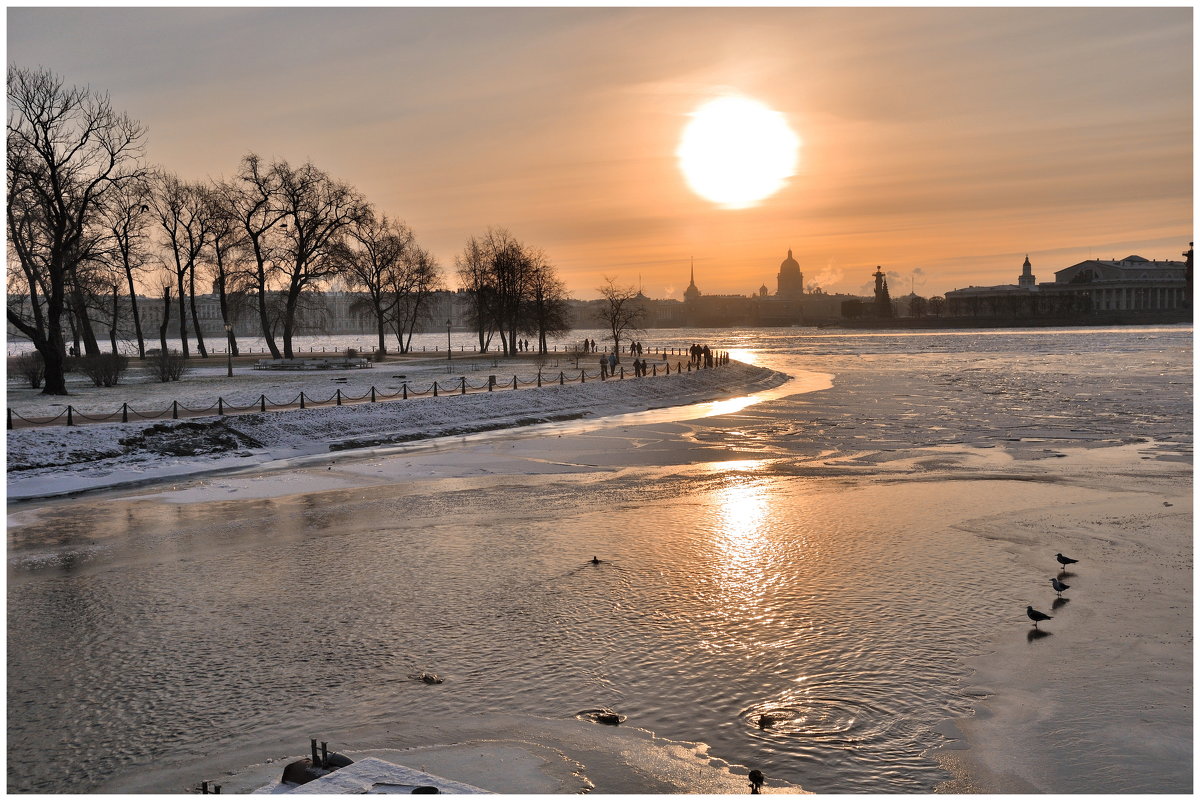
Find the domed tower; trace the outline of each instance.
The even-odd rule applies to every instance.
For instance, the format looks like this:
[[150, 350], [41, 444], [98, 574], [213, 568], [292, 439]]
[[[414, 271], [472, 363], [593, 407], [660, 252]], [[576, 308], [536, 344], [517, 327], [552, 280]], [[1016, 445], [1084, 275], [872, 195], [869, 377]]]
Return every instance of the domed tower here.
[[768, 297], [769, 293], [769, 289], [765, 283], [760, 286], [758, 292], [758, 296], [763, 298]]
[[803, 278], [798, 262], [793, 258], [791, 249], [789, 249], [787, 257], [781, 264], [777, 279], [777, 296], [785, 298], [797, 298], [803, 295]]
[[1035, 287], [1036, 279], [1031, 270], [1031, 264], [1028, 255], [1026, 255], [1021, 276], [1019, 278], [1018, 284], [1022, 287]]

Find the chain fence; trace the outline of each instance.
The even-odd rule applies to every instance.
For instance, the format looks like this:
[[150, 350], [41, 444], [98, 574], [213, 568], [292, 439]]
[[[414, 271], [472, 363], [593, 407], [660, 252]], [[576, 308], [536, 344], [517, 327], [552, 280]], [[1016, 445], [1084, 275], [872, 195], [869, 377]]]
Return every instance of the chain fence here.
[[[69, 405], [54, 416], [27, 416], [7, 407], [7, 430], [60, 425], [75, 426], [86, 424], [170, 419], [175, 420], [216, 415], [220, 416], [359, 404], [509, 390], [550, 385], [582, 384], [591, 381], [625, 380], [627, 376], [624, 365], [618, 365], [611, 375], [606, 369], [592, 372], [581, 368], [577, 378], [573, 371], [560, 371], [556, 374], [539, 370], [536, 375], [524, 379], [514, 374], [511, 380], [498, 381], [496, 375], [489, 375], [485, 381], [478, 383], [468, 380], [466, 376], [442, 381], [433, 380], [422, 389], [420, 384], [405, 381], [398, 392], [383, 392], [372, 386], [359, 396], [337, 389], [327, 398], [319, 399], [302, 391], [292, 399], [284, 401], [272, 400], [262, 393], [256, 402], [243, 405], [233, 404], [220, 397], [207, 406], [192, 407], [175, 400], [161, 410], [137, 410], [124, 401], [120, 408], [109, 413], [85, 413]], [[710, 369], [730, 363], [728, 352], [713, 353], [711, 366], [702, 360], [676, 361], [674, 374]], [[639, 378], [672, 375], [672, 364], [668, 361], [663, 364], [647, 364], [643, 375], [629, 378]]]

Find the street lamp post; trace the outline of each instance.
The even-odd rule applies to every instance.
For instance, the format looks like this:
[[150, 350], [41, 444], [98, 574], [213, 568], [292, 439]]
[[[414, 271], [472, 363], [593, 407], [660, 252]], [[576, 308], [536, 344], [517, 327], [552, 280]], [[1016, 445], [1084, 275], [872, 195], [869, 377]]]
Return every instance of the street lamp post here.
[[448, 318], [446, 322], [447, 330], [447, 358], [449, 361], [452, 357], [451, 346], [451, 320]]
[[233, 377], [232, 362], [232, 337], [233, 325], [227, 322], [224, 326], [227, 336], [227, 377]]

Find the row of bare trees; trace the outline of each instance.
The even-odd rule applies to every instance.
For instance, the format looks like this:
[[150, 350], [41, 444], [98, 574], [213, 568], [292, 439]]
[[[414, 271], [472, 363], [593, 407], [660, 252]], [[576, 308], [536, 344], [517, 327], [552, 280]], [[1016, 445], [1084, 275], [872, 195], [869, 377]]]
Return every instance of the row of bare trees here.
[[[65, 394], [66, 330], [87, 358], [101, 355], [94, 328], [107, 327], [113, 354], [118, 352], [118, 329], [132, 330], [140, 358], [148, 356], [138, 289], [147, 286], [161, 293], [160, 351], [165, 354], [172, 321], [186, 359], [194, 339], [197, 356], [210, 356], [197, 306], [197, 295], [215, 293], [230, 350], [237, 354], [233, 323], [251, 319], [275, 358], [293, 358], [293, 339], [310, 299], [336, 283], [363, 296], [349, 311], [373, 317], [381, 355], [391, 334], [401, 354], [409, 350], [414, 332], [429, 318], [432, 295], [443, 287], [439, 265], [404, 222], [377, 211], [357, 190], [314, 166], [245, 155], [232, 178], [193, 183], [144, 162], [145, 128], [113, 109], [107, 95], [67, 85], [50, 71], [14, 68], [8, 74], [7, 196], [9, 257], [7, 314], [10, 325], [31, 340], [45, 364], [44, 394]], [[467, 322], [478, 331], [480, 351], [489, 351], [497, 334], [503, 355], [515, 355], [534, 336], [539, 354], [548, 352], [548, 340], [570, 330], [566, 289], [544, 252], [521, 242], [505, 229], [495, 227], [469, 239], [455, 264], [470, 306]]]
[[463, 251], [455, 258], [459, 281], [471, 300], [467, 321], [477, 332], [480, 352], [489, 352], [495, 334], [500, 336], [500, 349], [504, 355], [515, 355], [522, 337], [535, 336], [539, 355], [548, 353], [548, 340], [570, 330], [566, 288], [542, 251], [520, 242], [507, 229], [492, 227], [480, 236], [470, 236]]
[[145, 128], [113, 109], [107, 95], [68, 85], [49, 71], [14, 68], [8, 74], [7, 197], [9, 256], [7, 313], [10, 325], [30, 339], [45, 363], [45, 394], [65, 394], [66, 330], [87, 357], [101, 353], [92, 322], [108, 326], [114, 353], [120, 323], [132, 327], [140, 356], [146, 357], [145, 334], [137, 302], [139, 286], [158, 286], [164, 300], [158, 338], [165, 353], [172, 306], [185, 357], [194, 336], [198, 356], [208, 357], [195, 299], [211, 285], [236, 354], [232, 323], [253, 318], [274, 357], [293, 357], [292, 341], [307, 298], [339, 279], [347, 289], [362, 290], [369, 301], [351, 312], [374, 314], [381, 353], [386, 351], [385, 332], [393, 332], [403, 353], [441, 281], [438, 265], [403, 222], [379, 214], [358, 191], [309, 163], [297, 166], [247, 154], [232, 179], [193, 183], [144, 163]]

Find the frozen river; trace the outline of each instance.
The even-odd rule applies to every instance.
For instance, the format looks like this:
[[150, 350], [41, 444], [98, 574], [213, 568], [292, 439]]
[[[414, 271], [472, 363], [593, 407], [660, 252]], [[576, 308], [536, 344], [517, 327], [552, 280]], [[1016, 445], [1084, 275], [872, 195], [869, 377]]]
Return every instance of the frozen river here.
[[[488, 436], [436, 449], [234, 476], [9, 508], [8, 789], [14, 792], [176, 790], [263, 759], [301, 752], [312, 735], [343, 749], [412, 746], [488, 735], [488, 716], [513, 716], [551, 748], [572, 749], [537, 728], [536, 720], [569, 721], [599, 738], [608, 730], [573, 719], [579, 710], [610, 706], [658, 737], [706, 744], [710, 755], [819, 792], [927, 792], [942, 789], [1153, 792], [1191, 790], [1191, 328], [806, 335], [789, 330], [682, 332], [679, 343], [718, 341], [745, 359], [791, 373], [832, 373], [831, 390], [780, 393], [728, 414], [682, 421], [670, 413], [586, 430], [566, 424]], [[1057, 603], [1047, 581], [1056, 550], [1080, 557], [1069, 605]], [[1105, 699], [1113, 708], [1074, 713], [1053, 732], [1044, 717], [1014, 714], [1017, 700], [1046, 711]], [[1054, 612], [1048, 639], [1027, 638], [1026, 603]], [[605, 781], [604, 769], [575, 756], [598, 791], [628, 789]], [[421, 670], [446, 677], [433, 687], [408, 678]], [[1155, 621], [1137, 626], [1111, 620], [1124, 612]], [[1015, 756], [1032, 746], [1045, 752], [1020, 764]], [[521, 723], [489, 734], [515, 736]]]

